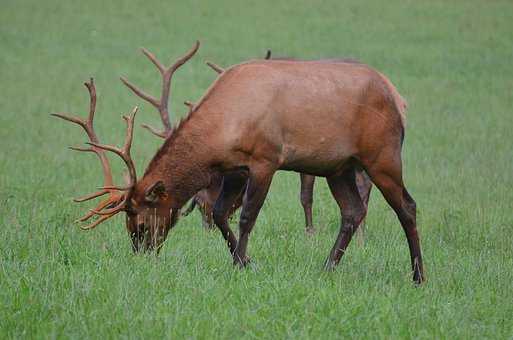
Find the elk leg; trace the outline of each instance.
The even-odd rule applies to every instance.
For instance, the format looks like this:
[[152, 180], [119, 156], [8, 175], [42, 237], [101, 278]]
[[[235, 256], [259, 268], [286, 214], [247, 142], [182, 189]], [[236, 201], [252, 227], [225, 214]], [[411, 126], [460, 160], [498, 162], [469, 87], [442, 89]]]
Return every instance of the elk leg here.
[[341, 215], [341, 227], [336, 241], [325, 264], [325, 270], [332, 270], [339, 262], [352, 238], [354, 233], [357, 229], [366, 214], [366, 208], [358, 191], [355, 175], [355, 167], [350, 167], [344, 171], [341, 175], [334, 176], [327, 179], [330, 190], [339, 207]]
[[301, 185], [300, 194], [300, 200], [303, 207], [305, 218], [305, 229], [308, 234], [314, 234], [315, 230], [314, 226], [313, 228], [312, 217], [313, 192], [315, 176], [305, 174], [301, 173], [300, 176]]
[[234, 259], [234, 264], [237, 264], [243, 267], [249, 262], [249, 257], [246, 256], [246, 252], [249, 235], [255, 223], [256, 219], [266, 197], [273, 177], [274, 171], [262, 170], [262, 171], [249, 173], [250, 175], [243, 201], [242, 210], [240, 215], [239, 228], [239, 240], [233, 257]]
[[[361, 168], [356, 168], [356, 182], [359, 194], [367, 211], [368, 209], [368, 202], [370, 197], [370, 193], [372, 188], [372, 182], [366, 172]], [[365, 225], [365, 217], [360, 224], [360, 225], [356, 232], [357, 236], [357, 242], [361, 247], [364, 243]]]
[[[242, 206], [244, 194], [246, 187], [246, 186], [244, 186], [244, 190], [241, 191], [235, 200], [231, 208], [230, 207], [228, 218], [230, 219], [232, 218], [234, 213]], [[247, 183], [245, 184], [247, 185]]]
[[406, 235], [409, 247], [411, 263], [411, 267], [413, 272], [413, 281], [418, 284], [422, 283], [425, 280], [424, 275], [420, 244], [416, 226], [416, 203], [410, 195], [403, 184], [400, 157], [393, 157], [387, 154], [387, 157], [382, 157], [375, 161], [367, 170], [373, 182], [379, 189], [388, 203], [395, 212], [399, 220]]
[[237, 244], [237, 240], [234, 233], [229, 226], [228, 220], [230, 216], [232, 207], [237, 199], [246, 186], [246, 177], [239, 175], [231, 175], [233, 176], [226, 175], [223, 179], [221, 192], [215, 203], [213, 211], [213, 219], [216, 225], [220, 230], [223, 236], [226, 241], [232, 255], [234, 254]]
[[356, 182], [359, 194], [362, 199], [362, 201], [366, 207], [368, 206], [368, 202], [370, 197], [370, 193], [372, 188], [372, 182], [370, 178], [367, 174], [364, 169], [358, 168], [360, 169], [356, 169], [356, 175], [355, 173]]

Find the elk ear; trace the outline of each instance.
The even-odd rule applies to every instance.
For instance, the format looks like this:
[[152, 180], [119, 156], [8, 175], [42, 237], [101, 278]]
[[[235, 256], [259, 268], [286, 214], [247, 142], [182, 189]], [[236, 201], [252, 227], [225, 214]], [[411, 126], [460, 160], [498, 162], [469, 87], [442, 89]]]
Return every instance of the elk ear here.
[[159, 199], [165, 197], [166, 193], [164, 183], [160, 180], [159, 180], [147, 188], [145, 192], [145, 200], [149, 202], [155, 202]]

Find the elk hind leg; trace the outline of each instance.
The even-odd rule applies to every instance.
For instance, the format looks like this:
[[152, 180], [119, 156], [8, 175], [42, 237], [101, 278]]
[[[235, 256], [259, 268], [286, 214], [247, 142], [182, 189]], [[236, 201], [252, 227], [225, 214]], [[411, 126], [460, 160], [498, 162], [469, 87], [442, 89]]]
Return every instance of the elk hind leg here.
[[300, 200], [304, 211], [305, 219], [305, 230], [307, 234], [313, 234], [315, 231], [312, 220], [313, 191], [315, 179], [315, 176], [305, 174], [301, 173], [300, 176], [301, 185], [300, 192]]
[[[368, 202], [370, 197], [370, 193], [372, 188], [372, 182], [366, 172], [361, 168], [357, 168], [355, 178], [356, 176], [356, 182], [359, 193], [366, 210], [368, 210]], [[357, 236], [357, 243], [359, 246], [363, 246], [365, 233], [366, 222], [365, 217], [360, 224], [356, 232]]]
[[401, 158], [399, 154], [393, 152], [391, 153], [382, 152], [382, 155], [369, 166], [367, 168], [368, 173], [374, 183], [382, 193], [387, 202], [395, 212], [405, 233], [409, 247], [411, 266], [413, 273], [413, 281], [418, 284], [422, 283], [425, 279], [424, 274], [420, 243], [416, 223], [416, 203], [410, 195], [404, 185], [402, 178]]
[[340, 209], [341, 217], [341, 225], [339, 233], [335, 243], [325, 264], [325, 270], [333, 270], [338, 263], [345, 252], [355, 232], [366, 214], [366, 208], [359, 193], [355, 178], [356, 169], [352, 166], [345, 170], [342, 174], [327, 178], [327, 180], [330, 190]]

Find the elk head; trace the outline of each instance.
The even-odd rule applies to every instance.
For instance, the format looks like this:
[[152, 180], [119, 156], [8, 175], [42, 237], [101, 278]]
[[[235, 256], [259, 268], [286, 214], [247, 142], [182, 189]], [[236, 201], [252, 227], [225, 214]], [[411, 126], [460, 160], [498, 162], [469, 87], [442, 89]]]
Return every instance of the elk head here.
[[[95, 153], [101, 162], [104, 176], [104, 185], [96, 192], [73, 200], [77, 202], [84, 202], [108, 194], [108, 198], [100, 202], [95, 208], [91, 209], [75, 222], [83, 222], [96, 218], [92, 223], [80, 227], [84, 230], [93, 229], [101, 223], [121, 212], [126, 212], [126, 228], [131, 239], [134, 252], [160, 249], [170, 229], [176, 222], [180, 211], [171, 209], [171, 199], [166, 195], [163, 183], [160, 179], [143, 178], [138, 182], [135, 166], [130, 153], [133, 137], [134, 121], [138, 108], [134, 108], [129, 116], [122, 116], [127, 125], [125, 141], [121, 148], [111, 145], [101, 144], [93, 126], [93, 122], [96, 108], [96, 90], [92, 77], [90, 81], [84, 84], [88, 89], [90, 97], [89, 115], [86, 119], [62, 113], [57, 113], [52, 115], [81, 126], [89, 138], [88, 147], [70, 147], [72, 150]], [[143, 53], [148, 57], [161, 73], [163, 86], [161, 98], [158, 99], [140, 90], [123, 78], [123, 82], [138, 95], [149, 102], [159, 110], [164, 127], [164, 131], [160, 132], [148, 126], [144, 126], [155, 134], [164, 138], [171, 133], [172, 129], [169, 121], [168, 106], [171, 79], [175, 71], [184, 64], [195, 54], [199, 47], [198, 40], [193, 48], [186, 54], [169, 67], [165, 67], [147, 50], [143, 49]], [[112, 173], [106, 151], [114, 153], [122, 159], [127, 168], [126, 186], [114, 186]]]
[[[71, 150], [96, 153], [101, 163], [104, 176], [104, 185], [95, 192], [73, 200], [77, 202], [84, 202], [108, 194], [108, 198], [102, 201], [94, 208], [90, 210], [75, 222], [84, 222], [96, 217], [96, 221], [80, 227], [84, 230], [90, 230], [119, 213], [124, 211], [126, 215], [126, 227], [131, 239], [134, 252], [141, 250], [150, 250], [160, 247], [169, 229], [176, 221], [176, 215], [166, 204], [166, 198], [163, 194], [161, 182], [157, 182], [147, 187], [141, 182], [137, 183], [136, 169], [130, 153], [133, 137], [134, 121], [138, 108], [134, 108], [129, 116], [122, 116], [127, 125], [124, 145], [120, 148], [111, 145], [101, 144], [94, 129], [93, 123], [96, 106], [96, 90], [92, 77], [90, 81], [85, 83], [90, 95], [90, 108], [88, 118], [84, 119], [64, 113], [56, 113], [52, 115], [73, 123], [77, 124], [83, 128], [89, 138], [88, 147], [70, 147]], [[113, 152], [121, 158], [127, 167], [126, 186], [114, 186], [111, 168], [105, 151]]]

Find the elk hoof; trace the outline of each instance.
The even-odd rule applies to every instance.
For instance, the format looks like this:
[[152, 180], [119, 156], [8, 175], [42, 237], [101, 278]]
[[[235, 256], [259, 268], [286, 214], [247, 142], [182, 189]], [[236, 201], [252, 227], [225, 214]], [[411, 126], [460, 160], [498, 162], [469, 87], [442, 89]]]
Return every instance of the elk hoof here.
[[308, 236], [311, 236], [315, 234], [316, 233], [316, 229], [312, 226], [308, 226], [310, 227], [306, 227], [305, 232]]
[[335, 270], [337, 263], [333, 260], [329, 258], [328, 258], [325, 263], [324, 268], [325, 271], [331, 272]]
[[419, 264], [419, 262], [418, 258], [416, 258], [414, 259], [413, 268], [413, 280], [414, 282], [417, 286], [422, 284], [422, 283], [426, 281], [425, 276], [424, 278], [423, 272]]
[[421, 274], [417, 272], [415, 272], [413, 276], [413, 281], [415, 285], [415, 286], [419, 286], [426, 282], [426, 281], [425, 277]]
[[240, 267], [240, 268], [244, 268], [246, 266], [251, 262], [250, 257], [249, 258], [246, 254], [242, 257], [236, 254], [234, 254], [234, 265], [236, 265]]

